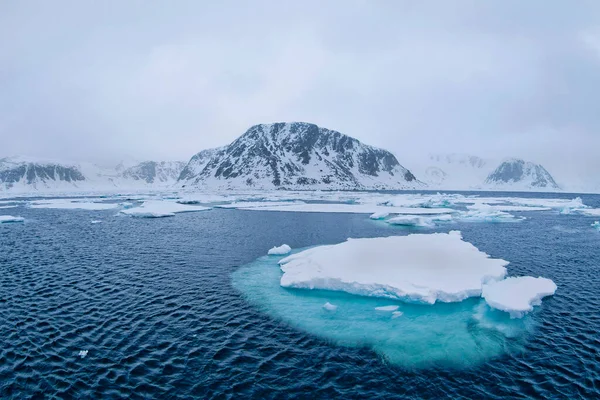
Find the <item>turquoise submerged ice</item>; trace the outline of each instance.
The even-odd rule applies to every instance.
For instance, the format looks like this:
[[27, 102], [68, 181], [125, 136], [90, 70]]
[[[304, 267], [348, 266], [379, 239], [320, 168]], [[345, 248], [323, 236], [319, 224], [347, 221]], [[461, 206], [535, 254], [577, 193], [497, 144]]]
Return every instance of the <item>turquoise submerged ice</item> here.
[[501, 356], [507, 352], [519, 352], [523, 350], [527, 337], [534, 329], [534, 314], [530, 314], [521, 319], [511, 319], [507, 313], [493, 310], [480, 298], [470, 298], [460, 302], [427, 304], [408, 303], [395, 300], [354, 295], [342, 292], [283, 288], [280, 283], [282, 272], [278, 264], [282, 257], [265, 256], [235, 271], [233, 278], [233, 286], [241, 291], [248, 301], [264, 312], [297, 328], [341, 346], [371, 348], [392, 364], [411, 369], [433, 367], [475, 367], [488, 360]]

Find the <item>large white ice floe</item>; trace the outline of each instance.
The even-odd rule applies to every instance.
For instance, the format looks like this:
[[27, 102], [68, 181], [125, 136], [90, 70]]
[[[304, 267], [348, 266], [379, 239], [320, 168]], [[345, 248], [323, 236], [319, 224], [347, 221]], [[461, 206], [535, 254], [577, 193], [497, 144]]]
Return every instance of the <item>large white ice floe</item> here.
[[484, 211], [490, 211], [513, 212], [518, 212], [541, 211], [549, 211], [553, 209], [550, 207], [540, 207], [530, 206], [508, 205], [499, 205], [477, 204], [467, 206], [467, 209], [471, 210]]
[[145, 201], [142, 205], [135, 207], [119, 211], [123, 214], [134, 217], [147, 218], [152, 218], [169, 217], [173, 216], [177, 213], [191, 212], [195, 212], [209, 210], [209, 207], [197, 206], [190, 206], [181, 204], [171, 201]]
[[283, 244], [283, 245], [276, 247], [271, 248], [268, 252], [268, 255], [285, 255], [290, 253], [291, 252], [291, 248], [288, 244]]
[[337, 213], [371, 214], [376, 213], [385, 213], [407, 215], [431, 215], [452, 213], [457, 211], [449, 208], [430, 208], [402, 207], [384, 206], [373, 204], [345, 204], [323, 203], [293, 204], [287, 204], [281, 205], [267, 205], [263, 207], [248, 207], [240, 206], [236, 208], [247, 210], [273, 211], [288, 212], [304, 212]]
[[600, 208], [589, 208], [587, 209], [581, 209], [575, 210], [578, 212], [588, 216], [593, 216], [597, 217], [600, 216]]
[[48, 200], [33, 201], [29, 206], [30, 208], [39, 209], [65, 209], [72, 210], [76, 209], [80, 210], [97, 211], [108, 210], [121, 207], [116, 203], [94, 202], [84, 200], [62, 199], [52, 199]]
[[557, 288], [556, 284], [551, 280], [546, 278], [525, 276], [526, 277], [511, 277], [501, 281], [493, 282], [484, 285], [482, 291], [482, 296], [490, 307], [502, 311], [508, 312], [514, 318], [518, 318], [522, 317], [527, 313], [533, 310], [533, 306], [540, 305], [543, 297], [554, 295]]
[[513, 222], [517, 222], [521, 221], [525, 219], [524, 217], [517, 217], [509, 213], [502, 211], [495, 210], [488, 207], [480, 207], [480, 208], [468, 210], [468, 211], [459, 213], [458, 217], [456, 217], [462, 221], [469, 222], [488, 222], [492, 223]]
[[22, 217], [6, 215], [0, 215], [0, 224], [5, 223], [12, 223], [23, 222], [26, 220]]
[[397, 299], [433, 304], [437, 301], [444, 302], [458, 302], [470, 297], [481, 295], [482, 285], [487, 282], [502, 279], [506, 274], [507, 261], [491, 258], [471, 244], [462, 240], [461, 232], [453, 231], [448, 234], [440, 233], [364, 239], [349, 239], [341, 244], [315, 247], [287, 257], [280, 261], [281, 268], [283, 272], [280, 282], [282, 287], [335, 290], [359, 295]]

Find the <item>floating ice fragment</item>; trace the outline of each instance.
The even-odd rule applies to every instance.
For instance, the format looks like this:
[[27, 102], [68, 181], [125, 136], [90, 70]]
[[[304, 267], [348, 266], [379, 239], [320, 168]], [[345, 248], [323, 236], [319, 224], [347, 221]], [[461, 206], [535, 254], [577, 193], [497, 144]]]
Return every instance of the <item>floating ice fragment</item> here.
[[588, 209], [579, 209], [574, 211], [576, 211], [584, 214], [588, 216], [600, 216], [600, 208], [592, 208]]
[[93, 220], [92, 219], [91, 224], [98, 224], [104, 222], [101, 220]]
[[387, 306], [377, 307], [374, 309], [378, 311], [389, 312], [393, 312], [398, 310], [399, 308], [399, 306], [395, 305], [390, 305], [392, 306]]
[[327, 302], [323, 305], [323, 309], [327, 310], [328, 311], [333, 311], [337, 310], [338, 307], [328, 302]]
[[513, 215], [506, 212], [489, 209], [480, 208], [478, 209], [470, 210], [466, 212], [460, 213], [458, 218], [462, 221], [469, 222], [487, 222], [492, 223], [513, 222], [517, 222], [521, 221], [525, 219], [524, 217], [516, 217]]
[[29, 206], [30, 208], [39, 209], [56, 209], [73, 210], [77, 209], [79, 210], [98, 211], [114, 209], [119, 207], [119, 205], [115, 203], [92, 202], [79, 199], [80, 200], [72, 199], [52, 199], [48, 200], [34, 201]]
[[415, 216], [399, 216], [386, 220], [387, 223], [393, 225], [409, 226], [420, 227], [429, 227], [433, 225], [431, 220], [427, 219], [423, 217]]
[[366, 214], [385, 212], [392, 214], [411, 215], [432, 215], [452, 213], [457, 211], [449, 208], [420, 208], [384, 206], [372, 204], [343, 204], [321, 203], [295, 204], [278, 205], [274, 206], [267, 203], [264, 207], [235, 207], [243, 210], [264, 211], [297, 212], [343, 213]]
[[492, 259], [471, 244], [462, 240], [460, 232], [454, 231], [447, 234], [442, 233], [360, 239], [349, 239], [345, 242], [335, 245], [315, 247], [286, 257], [279, 262], [283, 274], [280, 280], [281, 286], [304, 289], [321, 289], [339, 291], [366, 296], [398, 299], [431, 304], [437, 302], [458, 302], [467, 298], [481, 295], [482, 285], [487, 282], [504, 278], [508, 262], [500, 259]]
[[394, 311], [392, 314], [392, 319], [395, 319], [402, 316], [405, 313], [398, 311]]
[[88, 350], [80, 350], [78, 354], [82, 359], [86, 357], [88, 353]]
[[209, 210], [209, 207], [183, 205], [172, 201], [145, 201], [142, 205], [137, 207], [121, 210], [120, 213], [134, 217], [145, 218], [154, 218], [169, 217], [173, 216], [177, 213], [191, 212], [195, 212]]
[[268, 252], [268, 255], [285, 255], [290, 253], [291, 252], [291, 248], [288, 244], [283, 244], [282, 246], [276, 247], [271, 248]]
[[18, 217], [7, 215], [0, 215], [0, 223], [14, 223], [23, 222], [26, 220], [22, 217]]
[[380, 211], [382, 212], [377, 212], [373, 213], [370, 217], [370, 219], [375, 220], [381, 220], [386, 218], [391, 214], [387, 211]]
[[600, 221], [595, 221], [591, 226], [599, 231], [600, 231]]
[[552, 280], [541, 277], [537, 278], [526, 276], [524, 277], [511, 277], [501, 281], [491, 282], [483, 286], [482, 292], [482, 296], [490, 307], [502, 311], [508, 312], [512, 318], [521, 318], [528, 312], [532, 311], [534, 305], [540, 305], [543, 298], [554, 294], [557, 288], [556, 284]]

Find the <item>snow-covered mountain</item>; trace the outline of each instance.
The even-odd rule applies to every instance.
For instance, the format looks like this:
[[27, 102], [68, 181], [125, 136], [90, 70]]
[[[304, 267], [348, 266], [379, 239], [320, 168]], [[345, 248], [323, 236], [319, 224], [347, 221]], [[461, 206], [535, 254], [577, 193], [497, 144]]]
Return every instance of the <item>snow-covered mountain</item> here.
[[320, 127], [314, 124], [299, 122], [264, 124], [254, 126], [232, 143], [222, 148], [199, 153], [192, 159], [180, 177], [181, 187], [210, 188], [218, 189], [231, 188], [270, 188], [305, 189], [402, 189], [422, 187], [422, 183], [418, 181], [412, 173], [401, 165], [393, 154], [385, 150], [366, 145], [357, 140], [339, 132]]
[[417, 161], [411, 167], [418, 179], [424, 182], [432, 189], [460, 189], [465, 190], [481, 188], [484, 182], [491, 170], [493, 162], [476, 156], [465, 154], [455, 154], [441, 154], [429, 155], [425, 162], [421, 161]]
[[561, 189], [549, 172], [541, 165], [519, 159], [506, 159], [486, 178], [485, 185], [492, 188], [504, 188], [517, 190], [546, 189], [556, 190]]
[[0, 190], [14, 190], [25, 189], [42, 190], [56, 187], [58, 189], [72, 187], [76, 187], [87, 180], [77, 165], [71, 164], [65, 164], [52, 160], [43, 160], [20, 157], [0, 158]]
[[0, 191], [21, 192], [59, 192], [99, 190], [157, 188], [171, 186], [176, 182], [185, 164], [181, 162], [164, 162], [146, 161], [120, 171], [118, 166], [111, 168], [104, 168], [91, 163], [77, 163], [53, 160], [46, 160], [20, 157], [0, 158]]
[[172, 184], [177, 181], [186, 163], [177, 161], [173, 162], [161, 161], [163, 162], [150, 161], [146, 161], [122, 171], [122, 177], [127, 180], [142, 181], [148, 184]]
[[213, 156], [218, 152], [222, 150], [222, 148], [217, 148], [215, 149], [211, 149], [203, 150], [193, 156], [187, 164], [183, 169], [179, 177], [179, 181], [184, 182], [188, 181], [194, 178], [199, 175], [206, 166]]

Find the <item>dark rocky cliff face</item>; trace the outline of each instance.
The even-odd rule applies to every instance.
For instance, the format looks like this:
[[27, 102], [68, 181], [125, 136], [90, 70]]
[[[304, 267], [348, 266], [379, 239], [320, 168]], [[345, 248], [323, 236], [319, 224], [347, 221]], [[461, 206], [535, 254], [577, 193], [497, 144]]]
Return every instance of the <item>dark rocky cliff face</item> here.
[[0, 182], [9, 188], [17, 183], [21, 183], [31, 185], [38, 183], [47, 183], [60, 181], [67, 182], [74, 182], [85, 181], [85, 178], [79, 169], [74, 166], [65, 166], [58, 164], [24, 163], [4, 163], [0, 159]]
[[490, 174], [486, 180], [486, 184], [499, 184], [522, 183], [535, 188], [546, 188], [559, 189], [558, 185], [548, 171], [541, 165], [528, 162], [518, 159], [505, 161]]
[[180, 180], [192, 180], [194, 185], [221, 185], [256, 187], [295, 188], [337, 188], [360, 189], [404, 188], [419, 183], [412, 173], [400, 165], [394, 155], [384, 150], [365, 145], [355, 139], [338, 132], [319, 127], [313, 124], [297, 122], [299, 123], [280, 123], [253, 126], [244, 134], [229, 145], [205, 154], [199, 153], [190, 162], [195, 168], [185, 168]]

